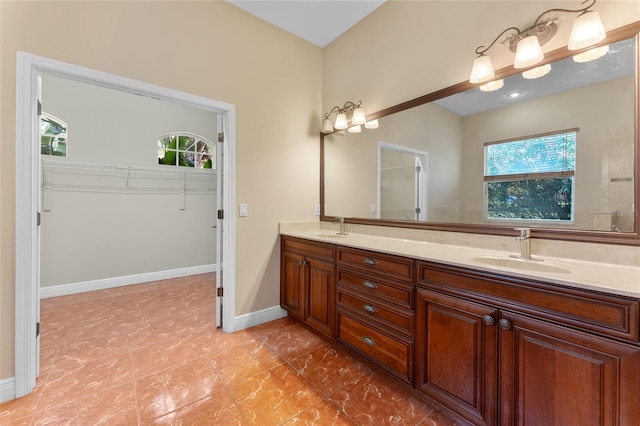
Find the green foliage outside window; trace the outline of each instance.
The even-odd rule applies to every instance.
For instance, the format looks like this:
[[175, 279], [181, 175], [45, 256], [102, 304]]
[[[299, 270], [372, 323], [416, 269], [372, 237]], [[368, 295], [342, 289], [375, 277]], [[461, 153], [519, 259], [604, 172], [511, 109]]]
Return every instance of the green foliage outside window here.
[[41, 140], [41, 154], [46, 155], [60, 156], [67, 157], [67, 123], [47, 113], [42, 113], [40, 118]]
[[573, 179], [569, 178], [555, 179], [525, 180], [487, 183], [488, 211], [488, 217], [493, 218], [543, 220], [571, 220], [572, 206], [571, 198]]
[[215, 154], [214, 145], [205, 139], [196, 135], [188, 134], [173, 134], [163, 136], [158, 139], [158, 164], [207, 169], [214, 169], [214, 160]]

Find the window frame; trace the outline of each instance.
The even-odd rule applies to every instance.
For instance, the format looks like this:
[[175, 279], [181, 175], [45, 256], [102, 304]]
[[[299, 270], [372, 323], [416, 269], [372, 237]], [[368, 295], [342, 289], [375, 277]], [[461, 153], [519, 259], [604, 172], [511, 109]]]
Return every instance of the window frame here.
[[[197, 170], [201, 172], [216, 172], [216, 165], [217, 145], [212, 141], [210, 139], [192, 132], [177, 131], [175, 132], [168, 132], [157, 137], [157, 143], [156, 156], [159, 166], [167, 166], [192, 170]], [[159, 145], [163, 139], [174, 137], [178, 138], [184, 136], [195, 140], [185, 149], [180, 149], [176, 145], [176, 149], [168, 149], [170, 151], [176, 152], [176, 164], [171, 164], [161, 163], [160, 161], [159, 153], [161, 149], [167, 150], [167, 148], [163, 148]], [[191, 151], [188, 149], [199, 143], [199, 142], [203, 142], [208, 146], [211, 151], [209, 159], [211, 162], [211, 168], [202, 167], [198, 167], [194, 164], [192, 166], [181, 164], [179, 154], [196, 154], [197, 150]]]
[[[67, 122], [57, 117], [52, 114], [42, 111], [39, 118], [41, 147], [40, 151], [41, 155], [46, 155], [52, 157], [60, 157], [65, 158], [69, 157], [69, 139], [68, 137], [69, 127]], [[42, 138], [45, 136], [52, 136], [45, 134], [42, 130], [42, 125], [45, 118], [55, 122], [63, 127], [64, 127], [64, 133], [60, 133], [53, 135], [55, 139], [59, 136], [56, 135], [64, 134], [64, 147], [65, 145], [64, 155], [58, 155], [51, 153], [47, 153], [43, 152], [42, 147]]]
[[[547, 225], [558, 224], [573, 225], [575, 222], [575, 198], [576, 192], [575, 179], [577, 164], [577, 143], [579, 128], [570, 128], [568, 129], [558, 130], [502, 140], [484, 143], [483, 148], [484, 165], [483, 176], [483, 213], [485, 220], [492, 222], [524, 222], [532, 224], [543, 224]], [[556, 219], [505, 217], [489, 217], [489, 185], [493, 183], [560, 179], [571, 179], [571, 193], [570, 200], [571, 204], [570, 219]], [[575, 133], [575, 146], [573, 162], [574, 165], [573, 170], [565, 170], [554, 172], [531, 172], [497, 175], [487, 175], [487, 146], [532, 140], [550, 136], [571, 134]]]

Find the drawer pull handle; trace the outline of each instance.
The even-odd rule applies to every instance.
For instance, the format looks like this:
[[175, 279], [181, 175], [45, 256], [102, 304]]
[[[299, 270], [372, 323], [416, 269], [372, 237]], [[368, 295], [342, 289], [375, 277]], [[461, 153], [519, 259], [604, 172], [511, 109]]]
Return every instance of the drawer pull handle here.
[[375, 259], [367, 257], [367, 258], [364, 259], [364, 262], [370, 265], [377, 265], [377, 263]]
[[483, 317], [483, 321], [485, 325], [490, 326], [494, 324], [495, 323], [494, 318], [490, 315], [486, 315]]
[[511, 328], [511, 324], [508, 320], [504, 319], [502, 319], [499, 321], [499, 325], [502, 329], [507, 330]]
[[365, 343], [371, 346], [376, 346], [376, 342], [371, 338], [367, 336], [364, 336], [362, 339], [364, 342]]
[[364, 310], [365, 310], [371, 313], [373, 313], [377, 312], [377, 309], [371, 305], [367, 304], [366, 304], [363, 306]]
[[363, 285], [368, 288], [373, 289], [379, 288], [378, 287], [375, 283], [368, 281], [364, 281]]

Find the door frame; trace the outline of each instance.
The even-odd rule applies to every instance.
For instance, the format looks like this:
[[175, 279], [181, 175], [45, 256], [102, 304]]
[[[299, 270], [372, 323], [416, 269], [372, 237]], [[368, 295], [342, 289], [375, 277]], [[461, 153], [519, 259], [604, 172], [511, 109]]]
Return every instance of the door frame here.
[[235, 105], [135, 80], [18, 51], [17, 56], [16, 108], [16, 166], [15, 268], [15, 398], [29, 394], [35, 388], [38, 360], [36, 329], [39, 317], [39, 262], [40, 252], [37, 219], [40, 194], [39, 180], [40, 176], [40, 152], [38, 108], [38, 77], [43, 73], [90, 84], [161, 99], [219, 113], [224, 116], [225, 150], [223, 169], [226, 174], [224, 181], [222, 207], [225, 211], [225, 231], [223, 235], [222, 248], [225, 260], [225, 308], [223, 312], [223, 331], [230, 333], [236, 329], [235, 318]]

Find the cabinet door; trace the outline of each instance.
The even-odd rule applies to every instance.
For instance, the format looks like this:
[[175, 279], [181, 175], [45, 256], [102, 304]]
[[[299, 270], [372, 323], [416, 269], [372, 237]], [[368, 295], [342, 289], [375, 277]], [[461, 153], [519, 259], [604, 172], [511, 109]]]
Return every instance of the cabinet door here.
[[503, 311], [500, 322], [500, 425], [554, 425], [571, 426], [640, 425], [640, 348], [575, 331], [556, 325]]
[[335, 312], [335, 264], [313, 259], [307, 259], [308, 287], [308, 303], [305, 321], [310, 325], [320, 332], [329, 336], [333, 336]]
[[484, 305], [462, 300], [424, 289], [418, 289], [416, 307], [416, 387], [428, 396], [477, 425], [496, 425], [497, 365], [497, 310]]
[[290, 315], [294, 316], [301, 320], [305, 320], [305, 312], [306, 284], [306, 261], [304, 256], [294, 253], [283, 251], [281, 257], [281, 283], [280, 300], [282, 308], [288, 311]]

